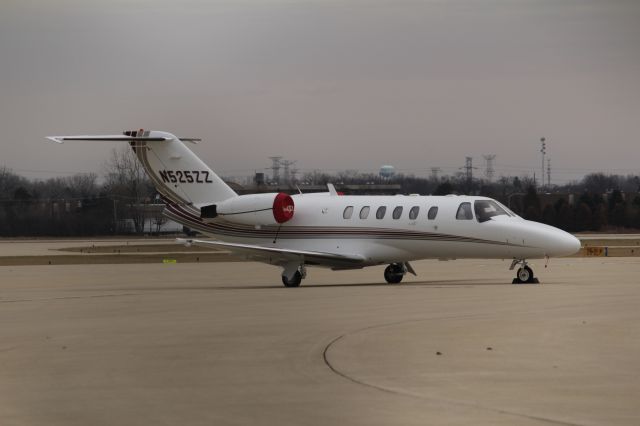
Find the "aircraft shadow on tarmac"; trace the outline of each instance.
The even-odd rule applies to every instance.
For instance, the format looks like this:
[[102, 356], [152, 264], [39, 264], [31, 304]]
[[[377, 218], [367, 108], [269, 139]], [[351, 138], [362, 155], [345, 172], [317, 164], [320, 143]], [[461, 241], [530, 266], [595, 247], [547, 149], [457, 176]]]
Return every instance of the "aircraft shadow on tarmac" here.
[[507, 283], [496, 282], [492, 281], [464, 280], [430, 280], [428, 281], [420, 281], [410, 282], [394, 285], [383, 282], [361, 283], [347, 283], [325, 284], [311, 284], [303, 285], [299, 288], [321, 288], [344, 287], [385, 287], [396, 288], [419, 287], [429, 288], [452, 287], [470, 287], [481, 286], [506, 285]]
[[395, 288], [399, 289], [406, 288], [468, 288], [481, 286], [512, 285], [511, 283], [476, 279], [477, 280], [430, 280], [410, 282], [394, 285], [383, 282], [355, 283], [306, 284], [301, 285], [298, 289], [287, 289], [281, 285], [226, 285], [216, 286], [212, 285], [192, 286], [177, 286], [173, 285], [165, 286], [150, 286], [146, 287], [130, 286], [120, 286], [117, 288], [104, 288], [100, 290], [119, 291], [154, 292], [173, 291], [242, 290], [252, 290], [279, 289], [287, 291], [302, 291], [306, 288], [319, 289], [323, 288], [328, 289], [340, 287], [346, 288], [369, 287], [376, 287]]

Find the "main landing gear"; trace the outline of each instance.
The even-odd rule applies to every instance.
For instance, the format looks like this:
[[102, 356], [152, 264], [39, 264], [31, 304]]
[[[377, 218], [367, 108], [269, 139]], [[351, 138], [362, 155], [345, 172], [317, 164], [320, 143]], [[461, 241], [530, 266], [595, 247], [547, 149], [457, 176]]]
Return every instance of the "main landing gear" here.
[[416, 273], [408, 262], [403, 262], [401, 263], [393, 263], [386, 267], [384, 273], [384, 277], [388, 284], [397, 284], [401, 282], [405, 274], [408, 272], [416, 276]]
[[285, 266], [282, 275], [282, 281], [285, 287], [299, 287], [302, 281], [306, 276], [306, 269], [304, 264], [290, 264]]
[[512, 284], [538, 284], [539, 282], [538, 278], [534, 277], [533, 271], [528, 265], [525, 259], [514, 259], [511, 264], [509, 269], [512, 270], [514, 269], [516, 265], [521, 265], [516, 273], [516, 277], [513, 279]]
[[[302, 281], [306, 276], [306, 269], [304, 265], [293, 262], [283, 265], [282, 282], [285, 287], [299, 287]], [[395, 284], [400, 283], [405, 275], [409, 273], [416, 275], [416, 272], [408, 262], [402, 262], [400, 263], [392, 263], [385, 268], [384, 275], [385, 280], [390, 284]]]

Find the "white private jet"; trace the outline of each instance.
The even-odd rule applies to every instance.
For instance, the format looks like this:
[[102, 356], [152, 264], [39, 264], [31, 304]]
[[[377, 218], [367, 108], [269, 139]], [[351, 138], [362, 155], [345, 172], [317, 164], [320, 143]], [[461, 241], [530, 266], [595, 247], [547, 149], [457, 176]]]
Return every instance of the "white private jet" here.
[[580, 250], [580, 241], [573, 236], [554, 227], [522, 219], [500, 203], [490, 198], [473, 196], [340, 196], [332, 185], [328, 185], [328, 192], [306, 194], [264, 193], [239, 196], [182, 142], [198, 142], [193, 138], [179, 138], [169, 133], [142, 129], [117, 135], [54, 136], [46, 138], [59, 143], [66, 141], [113, 141], [128, 142], [166, 203], [165, 215], [179, 223], [218, 240], [178, 239], [182, 243], [229, 249], [252, 259], [283, 267], [282, 282], [287, 287], [298, 287], [306, 274], [306, 266], [321, 266], [336, 270], [357, 269], [372, 265], [389, 264], [384, 272], [385, 281], [392, 284], [399, 283], [407, 272], [416, 274], [409, 261], [431, 258], [447, 260], [461, 258], [512, 259], [510, 269], [518, 268], [514, 283], [538, 283], [526, 260], [571, 255]]

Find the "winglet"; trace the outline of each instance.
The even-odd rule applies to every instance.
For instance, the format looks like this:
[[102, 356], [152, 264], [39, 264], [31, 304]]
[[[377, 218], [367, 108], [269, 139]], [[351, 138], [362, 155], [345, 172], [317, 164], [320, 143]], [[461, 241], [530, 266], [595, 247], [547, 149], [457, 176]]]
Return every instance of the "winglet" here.
[[64, 142], [63, 137], [57, 136], [47, 136], [46, 139], [50, 141], [55, 142], [59, 144], [63, 144]]
[[336, 190], [334, 185], [331, 183], [327, 183], [328, 191], [329, 189], [330, 196], [337, 196], [338, 194]]

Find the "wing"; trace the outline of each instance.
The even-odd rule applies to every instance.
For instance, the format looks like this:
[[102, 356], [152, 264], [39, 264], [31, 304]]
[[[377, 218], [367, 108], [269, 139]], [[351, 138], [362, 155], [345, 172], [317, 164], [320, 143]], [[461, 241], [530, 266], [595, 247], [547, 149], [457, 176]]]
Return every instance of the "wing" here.
[[182, 239], [178, 238], [176, 242], [188, 245], [193, 244], [208, 247], [224, 248], [234, 252], [244, 254], [251, 258], [273, 264], [283, 265], [294, 261], [298, 261], [302, 263], [314, 265], [323, 265], [338, 268], [360, 268], [365, 266], [365, 258], [361, 256], [299, 250], [259, 246], [255, 245], [203, 240], [187, 239]]

